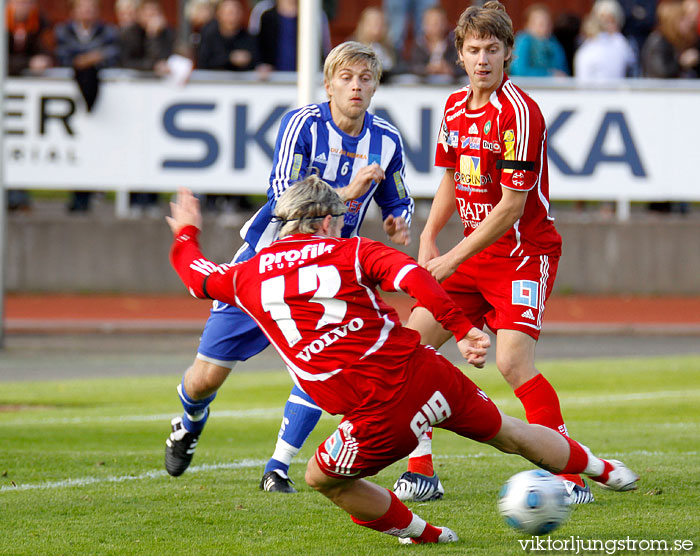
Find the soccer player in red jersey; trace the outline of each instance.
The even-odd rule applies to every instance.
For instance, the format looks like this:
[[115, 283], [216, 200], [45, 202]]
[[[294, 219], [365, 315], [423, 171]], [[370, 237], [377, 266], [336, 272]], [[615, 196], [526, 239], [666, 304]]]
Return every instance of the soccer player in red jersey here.
[[393, 493], [364, 479], [413, 451], [422, 433], [433, 424], [510, 453], [517, 453], [549, 471], [585, 472], [606, 487], [619, 491], [636, 489], [637, 476], [620, 462], [600, 460], [582, 445], [547, 428], [529, 424], [501, 413], [483, 391], [431, 347], [420, 344], [419, 333], [402, 326], [395, 310], [383, 302], [377, 290], [402, 290], [417, 298], [445, 328], [454, 334], [461, 352], [470, 364], [482, 367], [489, 344], [489, 336], [473, 326], [429, 273], [407, 255], [374, 241], [358, 237], [340, 238], [346, 206], [334, 190], [313, 174], [287, 190], [276, 204], [275, 215], [282, 223], [279, 239], [245, 262], [218, 266], [204, 258], [196, 241], [201, 221], [197, 199], [186, 189], [180, 191], [168, 222], [175, 236], [171, 254], [172, 264], [193, 296], [233, 303], [253, 318], [285, 362], [292, 377], [327, 413], [344, 415], [336, 431], [319, 446], [307, 466], [305, 481], [351, 515], [354, 523], [398, 537], [405, 542], [433, 543], [457, 541], [457, 535], [446, 527], [434, 527], [410, 511]]
[[[436, 165], [445, 169], [420, 241], [418, 262], [434, 276], [476, 327], [482, 328], [485, 323], [497, 336], [496, 361], [498, 368], [524, 406], [527, 420], [567, 434], [556, 391], [535, 366], [535, 348], [540, 332], [546, 300], [551, 293], [561, 252], [561, 241], [549, 212], [549, 191], [545, 121], [537, 104], [508, 78], [504, 70], [511, 59], [514, 39], [512, 23], [502, 4], [491, 0], [482, 6], [470, 6], [461, 15], [455, 31], [455, 40], [460, 60], [469, 78], [469, 85], [451, 94], [446, 104], [435, 157]], [[443, 489], [433, 471], [429, 432], [409, 459], [408, 470], [396, 483], [395, 491], [401, 500], [440, 498]], [[420, 333], [423, 343], [438, 348], [451, 336], [427, 309], [419, 306], [412, 313], [407, 325]], [[439, 254], [435, 239], [456, 209], [464, 226], [464, 238], [445, 254]], [[573, 502], [586, 503], [594, 500], [590, 489], [579, 476], [565, 476], [566, 484]]]

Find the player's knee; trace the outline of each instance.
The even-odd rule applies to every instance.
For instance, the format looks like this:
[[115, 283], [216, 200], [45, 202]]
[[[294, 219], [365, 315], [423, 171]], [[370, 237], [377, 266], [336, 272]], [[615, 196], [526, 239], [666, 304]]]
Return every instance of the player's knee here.
[[314, 457], [312, 457], [307, 464], [305, 475], [305, 481], [308, 486], [315, 490], [325, 494], [325, 490], [327, 487], [327, 477], [320, 469]]
[[499, 370], [508, 384], [514, 389], [528, 381], [537, 374], [537, 370], [526, 361], [510, 352], [498, 352], [496, 358], [496, 363]]
[[504, 453], [515, 454], [519, 454], [522, 452], [523, 444], [526, 434], [524, 427], [527, 427], [527, 424], [518, 419], [502, 414], [502, 423], [501, 428], [496, 436], [488, 443]]
[[194, 399], [201, 399], [209, 396], [217, 391], [224, 382], [230, 372], [230, 369], [199, 359], [195, 359], [194, 363], [186, 372], [184, 378], [184, 383], [185, 389], [189, 396]]

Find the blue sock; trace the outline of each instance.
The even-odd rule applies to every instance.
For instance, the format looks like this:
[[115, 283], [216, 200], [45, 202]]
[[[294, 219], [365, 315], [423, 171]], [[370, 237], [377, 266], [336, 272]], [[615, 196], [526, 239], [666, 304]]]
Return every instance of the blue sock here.
[[198, 433], [202, 431], [209, 416], [209, 404], [216, 398], [216, 393], [202, 400], [192, 400], [187, 394], [184, 387], [184, 376], [183, 381], [178, 387], [177, 391], [184, 409], [183, 420], [183, 425], [186, 430], [191, 433]]
[[308, 395], [295, 385], [292, 390], [284, 409], [284, 414], [276, 445], [274, 454], [265, 467], [264, 473], [274, 470], [282, 471], [286, 475], [292, 459], [298, 452], [320, 419], [322, 411]]

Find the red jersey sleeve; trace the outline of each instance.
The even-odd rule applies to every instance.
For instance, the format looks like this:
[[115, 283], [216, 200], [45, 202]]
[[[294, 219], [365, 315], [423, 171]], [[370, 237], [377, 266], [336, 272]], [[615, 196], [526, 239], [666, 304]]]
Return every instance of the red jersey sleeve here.
[[437, 281], [411, 257], [382, 243], [361, 238], [358, 253], [359, 261], [365, 273], [385, 291], [403, 291], [418, 301], [430, 311], [443, 328], [452, 332], [457, 340], [463, 338], [473, 326], [464, 314], [454, 303]]
[[500, 137], [502, 157], [497, 160], [497, 169], [501, 170], [501, 186], [520, 191], [528, 191], [536, 185], [542, 161], [544, 142], [545, 127], [543, 117], [537, 105], [527, 96], [514, 89], [509, 92], [511, 102], [504, 110], [504, 117], [500, 124]]
[[235, 305], [235, 294], [234, 290], [235, 268], [227, 264], [217, 265], [203, 257], [198, 242], [199, 229], [193, 226], [185, 226], [175, 237], [171, 249], [170, 256], [171, 264], [191, 294], [195, 297], [202, 299], [217, 299], [224, 302]]
[[457, 166], [457, 155], [455, 147], [457, 146], [459, 138], [459, 133], [458, 120], [455, 116], [455, 95], [453, 94], [448, 99], [445, 106], [443, 117], [439, 131], [435, 157], [435, 165], [439, 167], [454, 168]]

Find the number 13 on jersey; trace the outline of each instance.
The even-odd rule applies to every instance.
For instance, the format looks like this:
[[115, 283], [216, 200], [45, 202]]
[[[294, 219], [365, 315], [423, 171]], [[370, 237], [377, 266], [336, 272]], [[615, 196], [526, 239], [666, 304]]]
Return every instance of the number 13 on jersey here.
[[[310, 265], [299, 268], [296, 274], [298, 278], [298, 294], [314, 293], [308, 301], [322, 305], [324, 309], [324, 313], [317, 323], [315, 329], [317, 330], [328, 324], [342, 323], [347, 311], [347, 302], [334, 298], [341, 286], [341, 278], [338, 269], [333, 266]], [[261, 285], [261, 302], [263, 310], [270, 313], [271, 318], [275, 321], [291, 348], [302, 338], [289, 306], [285, 300], [285, 294], [287, 286], [287, 279], [294, 279], [294, 274], [286, 276], [281, 275], [263, 281]]]

